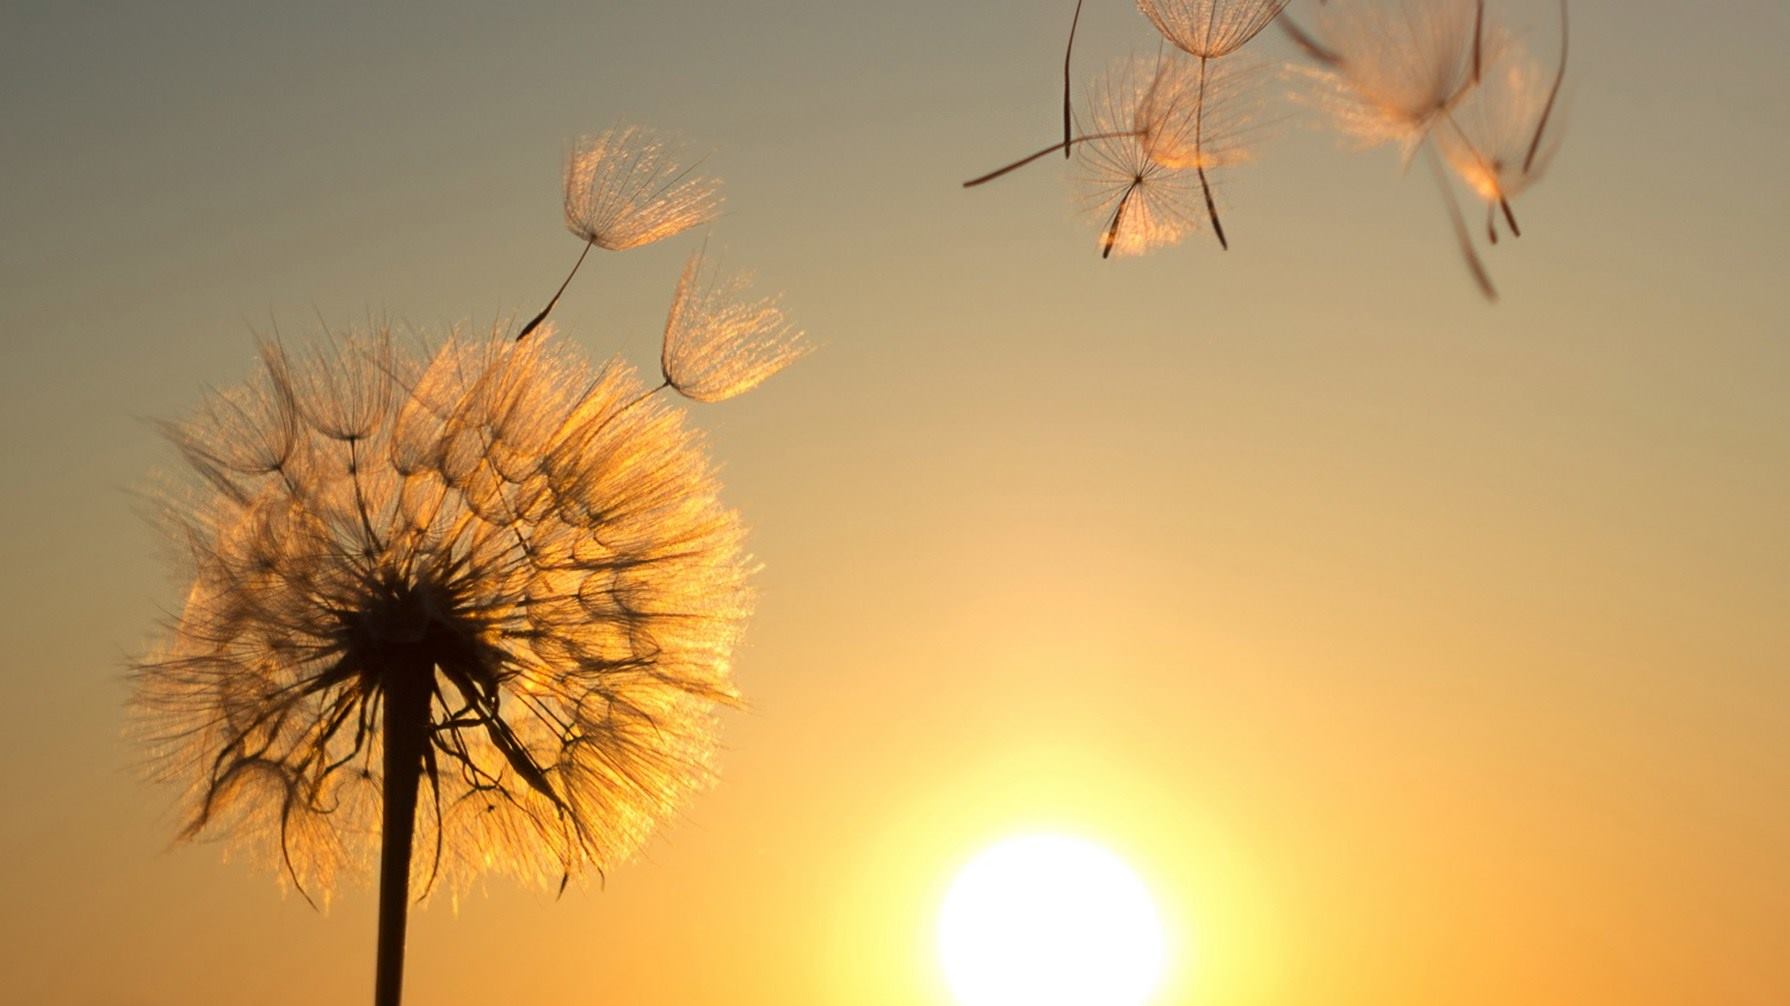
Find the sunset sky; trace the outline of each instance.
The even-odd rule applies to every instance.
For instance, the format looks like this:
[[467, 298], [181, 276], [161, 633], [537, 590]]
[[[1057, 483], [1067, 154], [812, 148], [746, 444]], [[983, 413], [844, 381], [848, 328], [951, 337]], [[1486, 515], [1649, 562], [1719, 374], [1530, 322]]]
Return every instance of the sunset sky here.
[[[1459, 262], [1431, 180], [1387, 149], [1354, 153], [1298, 116], [1221, 188], [1229, 252], [1204, 233], [1142, 259], [1102, 261], [1054, 157], [974, 192], [958, 183], [1060, 138], [1061, 49], [1071, 1], [442, 5], [0, 3], [0, 624], [9, 707], [0, 754], [0, 984], [8, 1001], [110, 1004], [358, 1003], [372, 984], [373, 886], [349, 884], [320, 914], [262, 865], [174, 839], [173, 792], [143, 782], [123, 727], [128, 668], [183, 593], [131, 494], [171, 457], [150, 426], [250, 372], [255, 335], [386, 319], [427, 332], [532, 315], [580, 250], [561, 225], [560, 161], [575, 135], [637, 121], [686, 137], [728, 190], [708, 248], [775, 291], [820, 350], [740, 400], [695, 407], [760, 562], [757, 609], [734, 668], [748, 708], [725, 715], [719, 784], [661, 827], [640, 857], [558, 897], [495, 877], [412, 918], [407, 1002], [464, 1006], [519, 1002], [648, 1006], [952, 1006], [934, 949], [936, 913], [954, 872], [993, 841], [1034, 831], [1070, 832], [1112, 849], [1142, 877], [1165, 921], [1168, 965], [1157, 1006], [1790, 1003], [1790, 301], [1785, 297], [1790, 9], [1781, 1], [1575, 0], [1563, 146], [1548, 178], [1518, 202], [1525, 235], [1486, 252], [1503, 300], [1484, 303]], [[682, 259], [704, 239], [688, 234], [638, 251], [594, 254], [555, 315], [564, 339], [651, 368]], [[1129, 0], [1087, 0], [1076, 78], [1157, 39]], [[1492, 3], [1549, 39], [1549, 3]], [[1273, 61], [1297, 56], [1272, 28], [1246, 51]]]

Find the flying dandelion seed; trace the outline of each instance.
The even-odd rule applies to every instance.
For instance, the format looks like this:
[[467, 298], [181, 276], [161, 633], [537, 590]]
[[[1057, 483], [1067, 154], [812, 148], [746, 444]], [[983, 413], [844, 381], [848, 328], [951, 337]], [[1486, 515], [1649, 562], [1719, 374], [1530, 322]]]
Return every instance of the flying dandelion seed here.
[[1289, 96], [1293, 103], [1318, 107], [1325, 122], [1361, 148], [1394, 145], [1406, 171], [1420, 155], [1433, 178], [1461, 257], [1484, 297], [1496, 301], [1497, 293], [1463, 213], [1451, 172], [1486, 203], [1485, 237], [1496, 244], [1501, 217], [1511, 235], [1521, 235], [1512, 201], [1544, 176], [1561, 142], [1557, 108], [1566, 67], [1566, 0], [1560, 0], [1560, 62], [1551, 74], [1530, 61], [1514, 37], [1489, 20], [1486, 0], [1319, 0], [1312, 31], [1289, 17], [1290, 0], [1135, 0], [1171, 52], [1108, 72], [1096, 85], [1082, 120], [1074, 116], [1069, 79], [1084, 3], [1073, 8], [1064, 56], [1063, 139], [962, 184], [979, 187], [1061, 150], [1070, 161], [1081, 150], [1080, 203], [1100, 221], [1101, 256], [1137, 254], [1181, 241], [1199, 223], [1188, 210], [1190, 175], [1218, 243], [1229, 249], [1216, 170], [1247, 161], [1283, 115], [1268, 113], [1267, 68], [1237, 54], [1275, 22], [1315, 65], [1285, 68], [1303, 83]]
[[644, 127], [622, 126], [580, 139], [568, 156], [564, 174], [564, 213], [567, 229], [586, 243], [570, 272], [542, 311], [521, 328], [516, 338], [524, 339], [546, 319], [593, 247], [619, 252], [659, 241], [715, 219], [722, 204], [719, 181], [696, 171], [696, 164], [681, 154], [670, 139]]
[[1181, 50], [1198, 59], [1199, 71], [1194, 101], [1193, 161], [1214, 233], [1222, 248], [1228, 249], [1228, 242], [1212, 193], [1203, 156], [1208, 65], [1213, 60], [1230, 55], [1246, 44], [1279, 15], [1290, 0], [1138, 0], [1138, 7], [1167, 40]]
[[1168, 41], [1193, 56], [1214, 59], [1233, 53], [1249, 42], [1280, 14], [1290, 0], [1138, 0], [1137, 6]]
[[1173, 55], [1154, 59], [1128, 59], [1113, 65], [1094, 87], [1090, 99], [1090, 134], [1095, 137], [1087, 146], [1076, 181], [1082, 210], [1103, 223], [1099, 239], [1102, 257], [1139, 255], [1156, 248], [1175, 244], [1197, 228], [1198, 218], [1188, 210], [1198, 193], [1197, 176], [1182, 168], [1170, 166], [1152, 156], [1158, 151], [1187, 149], [1186, 124], [1192, 118], [1175, 98], [1185, 89], [1178, 87]]
[[[1152, 86], [1140, 96], [1136, 122], [1151, 159], [1166, 167], [1209, 172], [1250, 162], [1279, 122], [1275, 117], [1264, 114], [1262, 100], [1266, 85], [1276, 77], [1272, 66], [1238, 57], [1202, 69], [1196, 60], [1170, 53], [1158, 57], [1158, 69]], [[1202, 176], [1200, 189], [1209, 203], [1212, 185]]]
[[1485, 57], [1482, 33], [1483, 5], [1475, 0], [1337, 0], [1322, 7], [1315, 36], [1284, 17], [1280, 23], [1299, 45], [1321, 65], [1303, 70], [1315, 86], [1315, 101], [1330, 115], [1336, 128], [1365, 147], [1390, 143], [1397, 145], [1406, 164], [1440, 118], [1462, 100], [1475, 81]]
[[1178, 152], [1189, 150], [1193, 93], [1183, 85], [1187, 75], [1177, 72], [1177, 57], [1166, 54], [1150, 59], [1128, 59], [1117, 62], [1095, 82], [1091, 92], [1089, 127], [1066, 143], [1052, 145], [962, 184], [967, 188], [986, 184], [1064, 147], [1085, 145], [1089, 152], [1077, 181], [1083, 192], [1083, 206], [1108, 221], [1102, 239], [1102, 254], [1139, 254], [1154, 247], [1178, 242], [1194, 223], [1178, 205], [1191, 180], [1180, 167], [1153, 159], [1158, 150], [1176, 159]]
[[621, 251], [653, 243], [714, 219], [722, 203], [717, 180], [698, 173], [667, 137], [642, 127], [626, 126], [581, 139], [569, 155], [565, 172], [565, 218], [567, 228], [574, 234], [605, 250]]
[[1266, 68], [1255, 63], [1233, 63], [1207, 71], [1199, 62], [1170, 49], [1152, 57], [1117, 60], [1090, 88], [1088, 120], [1082, 132], [980, 176], [962, 183], [967, 188], [991, 182], [1058, 150], [1083, 147], [1086, 152], [1076, 178], [1083, 208], [1102, 219], [1101, 256], [1140, 254], [1157, 247], [1175, 244], [1197, 227], [1197, 219], [1184, 209], [1191, 189], [1203, 197], [1214, 223], [1217, 217], [1207, 173], [1213, 169], [1243, 163], [1254, 154], [1249, 141], [1259, 138], [1265, 124], [1257, 109]]
[[[718, 486], [701, 439], [622, 362], [593, 367], [545, 330], [527, 342], [451, 335], [434, 351], [400, 349], [384, 330], [330, 338], [303, 355], [265, 343], [259, 375], [240, 387], [215, 394], [188, 420], [165, 427], [188, 469], [161, 497], [160, 516], [190, 568], [191, 586], [164, 644], [136, 666], [132, 721], [149, 746], [155, 776], [185, 785], [186, 836], [213, 837], [266, 854], [303, 893], [326, 896], [338, 875], [380, 863], [380, 934], [377, 1003], [398, 1003], [407, 900], [491, 869], [560, 888], [572, 876], [621, 861], [692, 791], [709, 781], [715, 709], [734, 700], [728, 661], [750, 606], [740, 518], [717, 501]], [[700, 373], [724, 375], [721, 391], [741, 390], [721, 345], [699, 339], [710, 355]]]
[[1562, 0], [1560, 11], [1560, 50], [1557, 65], [1546, 68], [1513, 41], [1502, 45], [1499, 62], [1489, 67], [1484, 78], [1448, 117], [1448, 128], [1436, 132], [1441, 151], [1455, 172], [1486, 205], [1486, 235], [1493, 244], [1498, 240], [1496, 221], [1501, 212], [1513, 236], [1522, 236], [1510, 202], [1541, 179], [1557, 151], [1563, 136], [1554, 114], [1567, 68], [1568, 46], [1567, 4]]
[[811, 350], [799, 331], [788, 322], [775, 298], [748, 299], [745, 294], [749, 283], [744, 276], [717, 276], [713, 268], [705, 268], [705, 253], [700, 250], [692, 255], [681, 274], [667, 320], [661, 355], [661, 371], [665, 385], [694, 400], [713, 403], [747, 392]]
[[[1186, 145], [1178, 134], [1191, 129], [1194, 95], [1184, 84], [1187, 79], [1171, 56], [1159, 55], [1148, 61], [1128, 60], [1118, 62], [1095, 81], [1093, 102], [1107, 104], [1106, 114], [1096, 114], [1091, 128], [961, 184], [966, 188], [981, 186], [1026, 166], [1058, 150], [1070, 150], [1079, 145], [1101, 141], [1131, 138], [1148, 148], [1179, 149]], [[1127, 93], [1123, 95], [1107, 94], [1116, 87]], [[1131, 65], [1148, 63], [1144, 69]]]
[[1488, 300], [1496, 300], [1497, 292], [1473, 242], [1434, 146], [1428, 142], [1439, 123], [1452, 122], [1452, 112], [1481, 81], [1484, 67], [1499, 55], [1488, 46], [1483, 0], [1340, 0], [1323, 6], [1316, 37], [1283, 16], [1280, 22], [1288, 34], [1320, 66], [1303, 70], [1314, 87], [1315, 102], [1325, 109], [1338, 130], [1364, 147], [1395, 143], [1407, 168], [1421, 148], [1438, 186], [1459, 251], [1479, 289]]

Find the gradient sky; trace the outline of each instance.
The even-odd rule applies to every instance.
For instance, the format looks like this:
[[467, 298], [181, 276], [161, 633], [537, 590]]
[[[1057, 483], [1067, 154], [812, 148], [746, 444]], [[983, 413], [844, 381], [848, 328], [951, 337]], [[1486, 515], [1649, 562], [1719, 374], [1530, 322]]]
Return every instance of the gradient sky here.
[[[364, 999], [372, 978], [373, 892], [351, 887], [322, 915], [216, 845], [172, 846], [171, 793], [137, 782], [122, 731], [126, 663], [179, 594], [127, 493], [168, 457], [147, 424], [248, 373], [254, 333], [386, 317], [423, 327], [532, 314], [579, 250], [559, 225], [559, 159], [572, 136], [627, 119], [677, 131], [707, 149], [730, 194], [710, 245], [775, 289], [824, 349], [749, 397], [699, 411], [766, 569], [738, 677], [752, 707], [727, 719], [721, 781], [608, 880], [554, 897], [495, 880], [414, 920], [407, 986], [415, 1003], [946, 1004], [930, 945], [933, 912], [953, 869], [993, 838], [1038, 827], [1071, 830], [1111, 845], [1146, 877], [1174, 928], [1164, 1004], [1786, 1003], [1790, 988], [1790, 313], [1784, 292], [1790, 7], [1772, 2], [1576, 2], [1567, 140], [1550, 178], [1520, 202], [1526, 236], [1488, 254], [1505, 301], [1486, 306], [1460, 268], [1429, 181], [1385, 151], [1350, 156], [1329, 137], [1294, 130], [1224, 188], [1229, 254], [1205, 236], [1142, 260], [1102, 263], [1051, 162], [974, 193], [957, 182], [1052, 140], [1067, 2], [632, 3], [366, 9], [366, 4], [0, 4], [0, 605], [10, 709], [0, 754], [0, 974], [12, 1002], [302, 1004]], [[649, 364], [688, 236], [587, 267], [556, 317], [582, 346]], [[1084, 70], [1154, 38], [1126, 0], [1098, 0], [1085, 14]], [[1271, 34], [1252, 52], [1290, 58]]]

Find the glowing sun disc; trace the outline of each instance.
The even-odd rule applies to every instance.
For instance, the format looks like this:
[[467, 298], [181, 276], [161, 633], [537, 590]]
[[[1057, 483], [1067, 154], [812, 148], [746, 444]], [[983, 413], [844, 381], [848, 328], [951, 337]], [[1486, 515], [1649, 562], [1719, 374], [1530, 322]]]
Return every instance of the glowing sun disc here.
[[1142, 880], [1117, 856], [1093, 842], [1062, 835], [1029, 835], [1004, 840], [984, 850], [956, 874], [941, 907], [938, 925], [938, 953], [948, 986], [960, 1006], [1144, 1006], [1157, 987], [1163, 968], [1164, 937], [1158, 912]]

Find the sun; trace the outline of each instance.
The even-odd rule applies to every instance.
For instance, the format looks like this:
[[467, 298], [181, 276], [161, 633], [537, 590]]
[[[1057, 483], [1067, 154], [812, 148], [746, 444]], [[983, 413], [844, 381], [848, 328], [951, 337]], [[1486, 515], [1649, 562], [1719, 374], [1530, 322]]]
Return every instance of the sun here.
[[1008, 838], [984, 850], [959, 871], [943, 900], [938, 921], [938, 951], [947, 984], [960, 1006], [1143, 1006], [1157, 988], [1164, 965], [1164, 935], [1158, 912], [1142, 880], [1116, 855], [1091, 841], [1066, 835], [1038, 834]]

